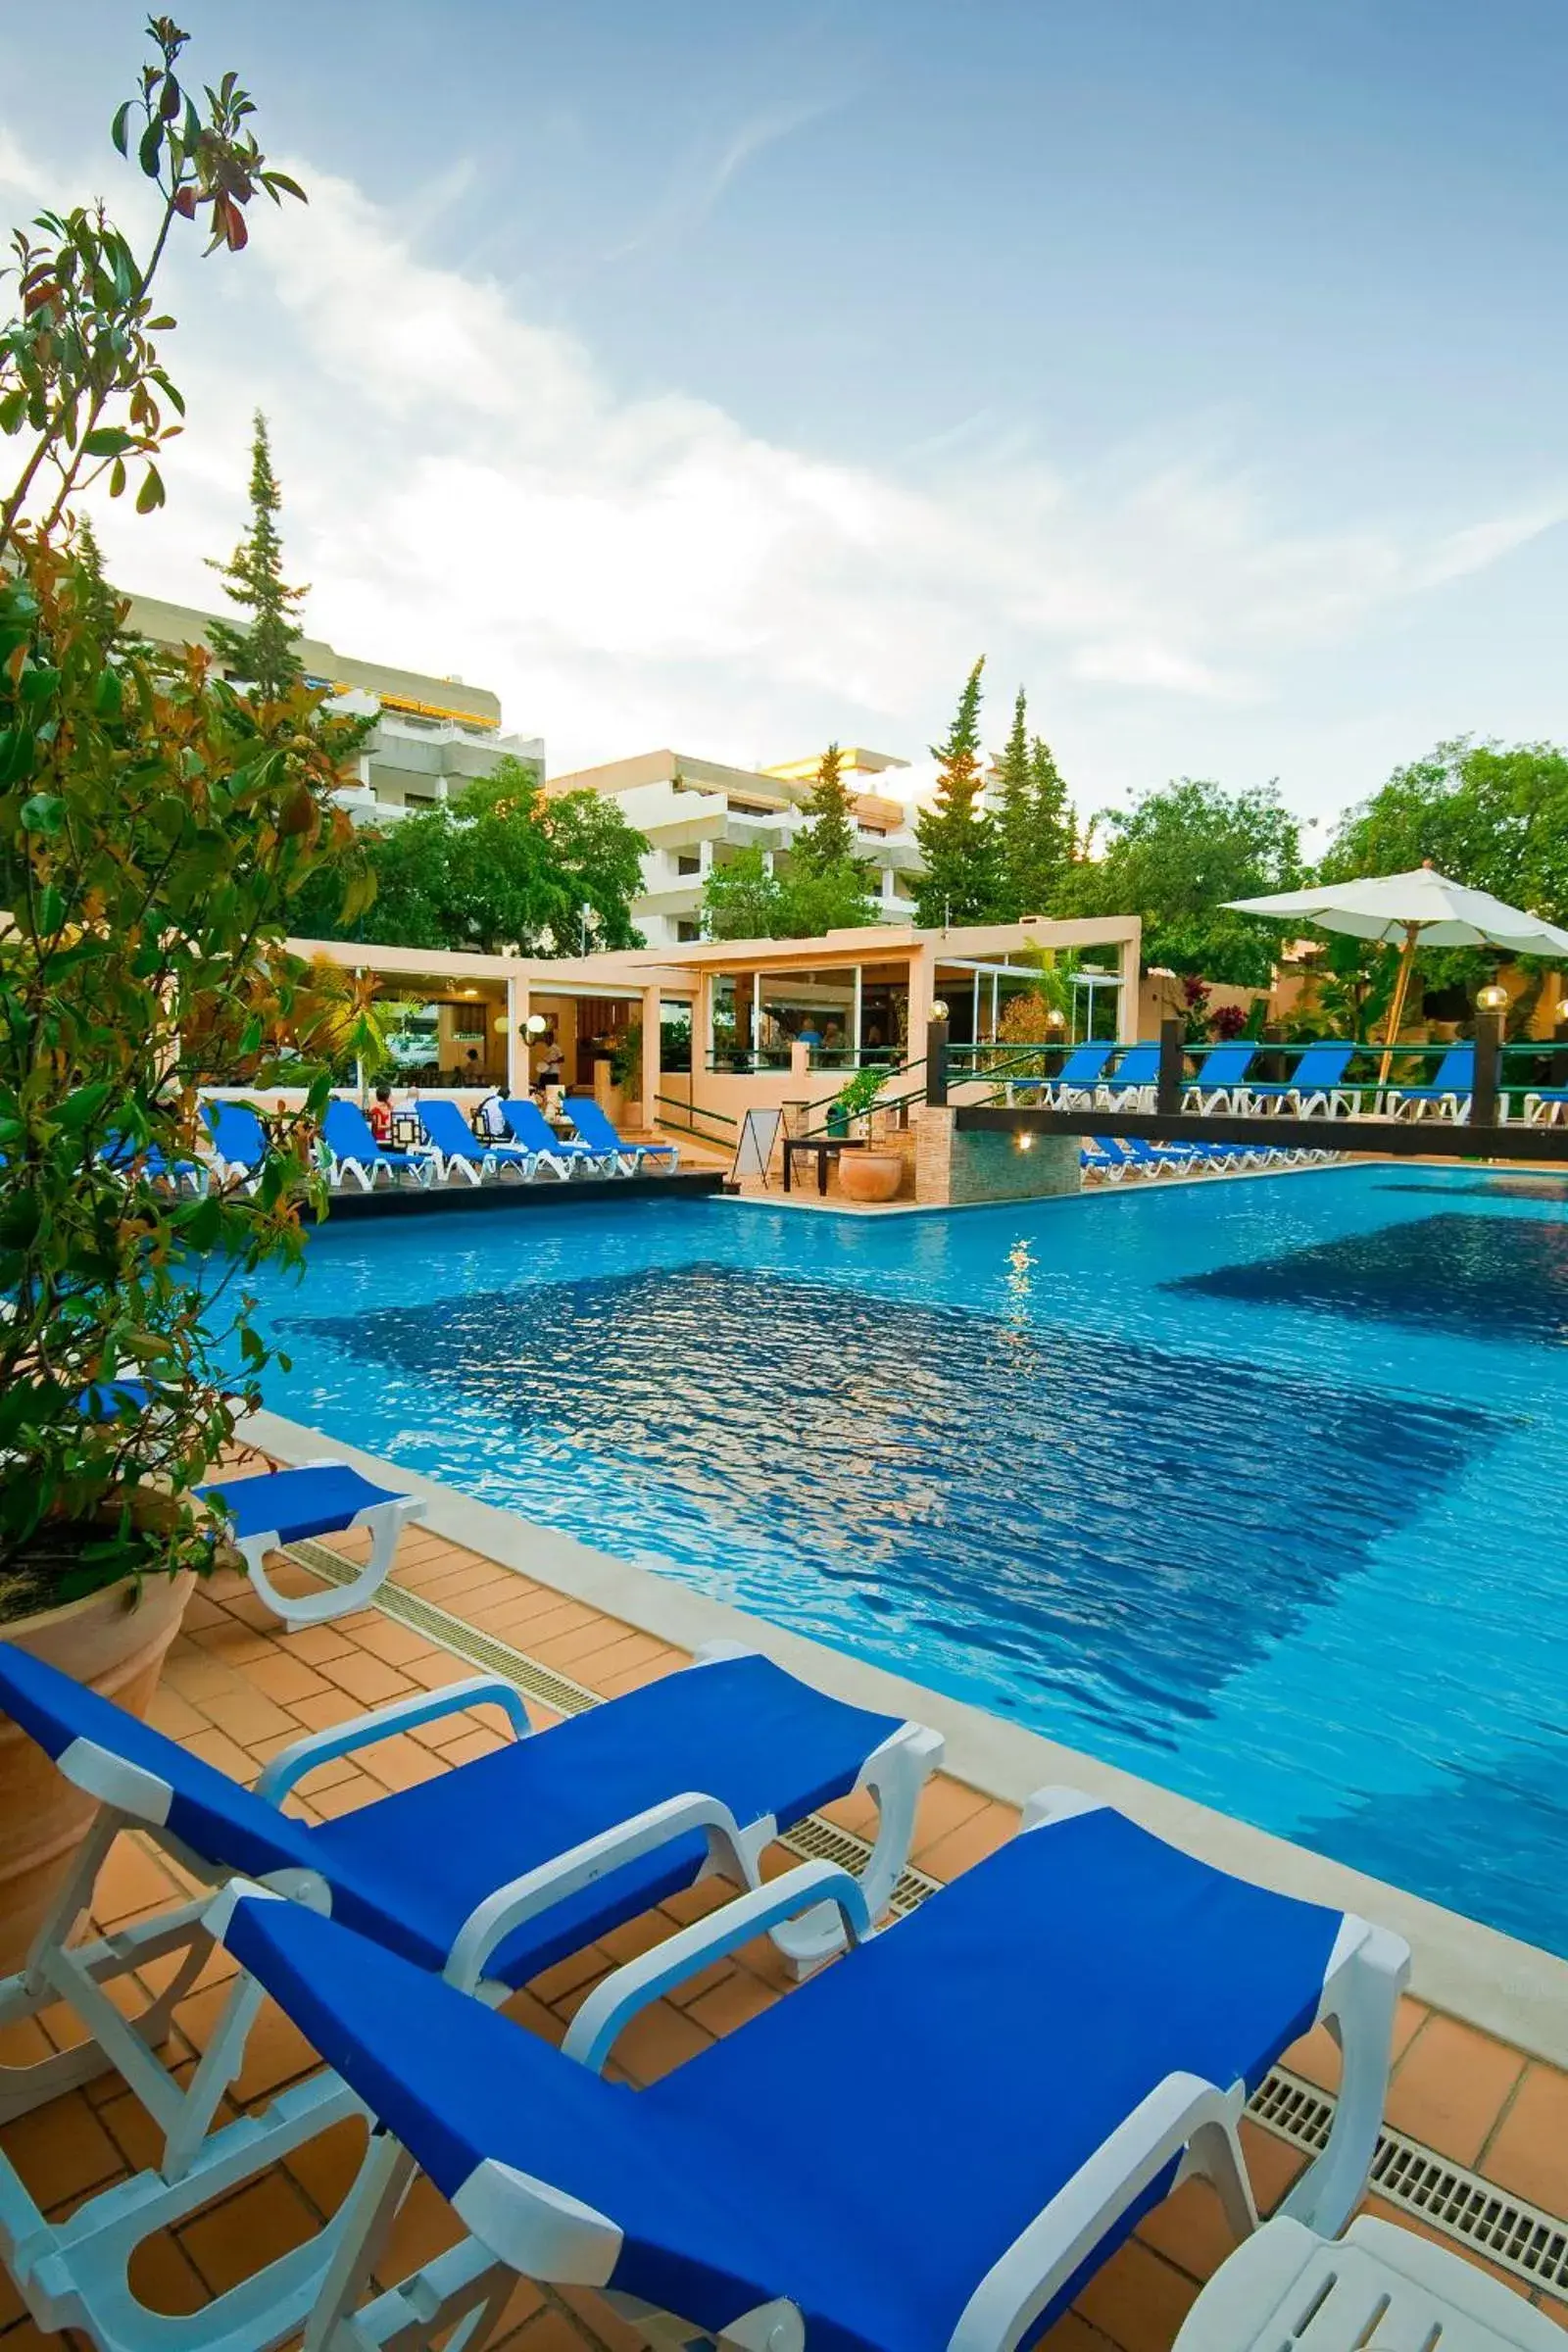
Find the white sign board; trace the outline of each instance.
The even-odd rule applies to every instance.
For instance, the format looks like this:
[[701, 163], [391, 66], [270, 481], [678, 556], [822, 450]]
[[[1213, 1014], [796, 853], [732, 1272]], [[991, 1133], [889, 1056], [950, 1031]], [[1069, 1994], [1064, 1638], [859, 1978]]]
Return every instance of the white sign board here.
[[749, 1176], [759, 1177], [765, 1188], [768, 1181], [768, 1170], [782, 1124], [782, 1112], [776, 1108], [754, 1108], [745, 1113], [730, 1178], [737, 1182]]

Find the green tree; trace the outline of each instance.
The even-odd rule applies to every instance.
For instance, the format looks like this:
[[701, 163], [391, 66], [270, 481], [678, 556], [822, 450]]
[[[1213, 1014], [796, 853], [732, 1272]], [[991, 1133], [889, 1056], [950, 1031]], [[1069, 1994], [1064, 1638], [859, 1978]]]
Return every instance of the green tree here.
[[856, 832], [851, 795], [842, 781], [840, 749], [836, 742], [830, 744], [822, 757], [807, 810], [808, 820], [797, 835], [791, 853], [793, 869], [809, 874], [825, 874], [834, 868], [854, 862]]
[[998, 872], [997, 913], [1002, 920], [1016, 921], [1023, 913], [1041, 911], [1040, 907], [1029, 903], [1028, 877], [1033, 860], [1033, 779], [1028, 739], [1026, 693], [1020, 685], [1015, 698], [1012, 724], [996, 770], [1000, 799], [995, 818]]
[[[0, 502], [0, 870], [9, 920], [0, 928], [0, 1615], [141, 1572], [210, 1562], [210, 1542], [190, 1494], [222, 1451], [270, 1358], [244, 1282], [259, 1264], [302, 1250], [301, 1204], [321, 1195], [299, 1124], [282, 1121], [254, 1190], [179, 1199], [169, 1172], [198, 1148], [198, 1082], [214, 1038], [255, 1057], [271, 1038], [308, 1031], [307, 975], [283, 953], [288, 896], [323, 860], [352, 856], [347, 821], [331, 799], [342, 777], [344, 730], [302, 690], [264, 708], [212, 677], [204, 653], [159, 662], [122, 637], [125, 607], [105, 592], [101, 564], [71, 528], [72, 500], [97, 479], [118, 497], [137, 465], [143, 513], [165, 498], [157, 461], [184, 405], [160, 360], [152, 286], [174, 223], [207, 210], [214, 246], [243, 247], [247, 202], [300, 191], [270, 170], [246, 122], [255, 109], [231, 74], [197, 108], [174, 72], [186, 37], [158, 18], [138, 93], [115, 117], [115, 144], [135, 154], [159, 200], [150, 251], [141, 259], [99, 206], [43, 216], [13, 239], [18, 314], [0, 328], [0, 433], [20, 443], [18, 473]], [[123, 1373], [147, 1393], [99, 1390]], [[304, 1070], [318, 1107], [325, 1078]]]
[[702, 917], [705, 936], [717, 940], [787, 937], [784, 927], [785, 902], [782, 885], [769, 869], [763, 850], [752, 847], [741, 849], [727, 862], [714, 863], [704, 885]]
[[833, 929], [859, 927], [876, 921], [869, 867], [855, 857], [856, 829], [853, 798], [842, 780], [839, 746], [831, 743], [822, 758], [808, 808], [808, 821], [795, 838], [781, 881], [781, 901], [774, 912], [779, 937], [814, 937]]
[[1423, 759], [1398, 768], [1370, 799], [1346, 814], [1321, 865], [1325, 879], [1342, 879], [1412, 869], [1426, 859], [1453, 878], [1562, 922], [1568, 919], [1568, 752], [1545, 742], [1506, 746], [1464, 737], [1441, 744]]
[[782, 886], [783, 900], [778, 936], [789, 938], [816, 938], [834, 930], [866, 927], [878, 921], [876, 906], [869, 895], [865, 867], [847, 859], [818, 872], [798, 873], [792, 869], [785, 877]]
[[214, 652], [232, 677], [256, 686], [263, 699], [275, 700], [302, 680], [303, 670], [297, 649], [301, 632], [296, 615], [308, 590], [286, 585], [282, 577], [282, 550], [278, 522], [282, 498], [272, 469], [267, 419], [260, 410], [255, 413], [250, 486], [251, 517], [249, 528], [225, 565], [208, 558], [210, 566], [220, 573], [228, 599], [253, 616], [244, 626], [216, 619], [207, 632]]
[[373, 903], [357, 900], [346, 916], [334, 877], [323, 875], [298, 894], [291, 911], [296, 936], [357, 938], [415, 948], [467, 948], [493, 954], [510, 945], [536, 956], [576, 955], [581, 947], [583, 906], [591, 907], [590, 946], [612, 948], [642, 945], [628, 909], [641, 885], [641, 860], [647, 846], [614, 803], [583, 791], [549, 801], [533, 768], [507, 755], [487, 778], [473, 781], [457, 804], [444, 804], [364, 836], [373, 884]]
[[1053, 913], [1077, 853], [1076, 818], [1050, 745], [1036, 735], [1030, 748], [1031, 826], [1024, 894], [1030, 902], [1021, 911]]
[[1271, 975], [1278, 937], [1256, 919], [1225, 911], [1225, 901], [1292, 888], [1301, 876], [1298, 826], [1279, 799], [1277, 784], [1229, 793], [1215, 782], [1183, 778], [1143, 796], [1131, 811], [1106, 811], [1106, 846], [1101, 858], [1080, 861], [1069, 870], [1059, 897], [1059, 912], [1082, 915], [1137, 913], [1144, 919], [1144, 964], [1233, 985], [1266, 987]]
[[916, 886], [916, 921], [922, 928], [942, 928], [992, 920], [999, 897], [994, 826], [981, 806], [982, 780], [979, 759], [983, 655], [969, 673], [949, 732], [941, 744], [931, 747], [940, 770], [932, 804], [916, 816], [916, 833], [925, 868]]
[[996, 769], [1000, 800], [995, 818], [997, 888], [994, 912], [998, 919], [1015, 921], [1023, 916], [1055, 912], [1057, 897], [1074, 851], [1074, 819], [1066, 799], [1066, 790], [1049, 746], [1041, 737], [1028, 735], [1026, 696], [1021, 687], [1016, 696], [1011, 729]]
[[[1412, 869], [1428, 858], [1442, 873], [1561, 922], [1568, 918], [1568, 752], [1544, 742], [1508, 746], [1462, 737], [1439, 744], [1427, 757], [1399, 767], [1374, 795], [1345, 815], [1320, 868], [1325, 879], [1338, 880]], [[1338, 951], [1331, 977], [1316, 993], [1325, 1010], [1339, 1003], [1370, 1019], [1387, 1006], [1395, 958], [1348, 943]], [[1460, 988], [1470, 995], [1492, 975], [1494, 959], [1480, 950], [1428, 950], [1421, 953], [1419, 976], [1428, 988]], [[1508, 1026], [1516, 1033], [1527, 1026], [1547, 967], [1539, 966], [1536, 984], [1513, 1002]]]

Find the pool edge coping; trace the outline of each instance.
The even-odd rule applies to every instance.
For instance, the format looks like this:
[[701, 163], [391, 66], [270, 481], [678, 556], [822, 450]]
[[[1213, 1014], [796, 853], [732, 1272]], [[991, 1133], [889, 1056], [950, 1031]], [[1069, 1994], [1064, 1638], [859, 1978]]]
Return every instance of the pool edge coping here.
[[1405, 1936], [1413, 1954], [1411, 1990], [1418, 1998], [1552, 2065], [1568, 2069], [1568, 1961], [1131, 1773], [672, 1580], [263, 1408], [241, 1421], [237, 1437], [286, 1464], [330, 1456], [426, 1500], [429, 1531], [688, 1652], [710, 1641], [740, 1641], [851, 1704], [925, 1722], [944, 1735], [947, 1774], [984, 1794], [1016, 1806], [1041, 1786], [1067, 1784], [1095, 1794], [1216, 1865], [1294, 1896], [1360, 1914]]

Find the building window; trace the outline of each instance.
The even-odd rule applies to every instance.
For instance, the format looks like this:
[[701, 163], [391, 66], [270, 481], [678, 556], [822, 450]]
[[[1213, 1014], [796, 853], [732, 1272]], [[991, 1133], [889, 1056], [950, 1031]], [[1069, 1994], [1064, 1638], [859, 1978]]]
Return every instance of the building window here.
[[693, 918], [679, 918], [676, 923], [675, 934], [677, 942], [697, 942], [701, 936], [700, 924]]
[[759, 1045], [765, 1066], [789, 1068], [792, 1049], [798, 1042], [807, 1044], [811, 1067], [854, 1066], [857, 973], [853, 967], [821, 971], [770, 972], [762, 975]]
[[714, 973], [710, 993], [710, 1067], [746, 1071], [752, 1067], [757, 975], [751, 971]]
[[683, 852], [676, 855], [676, 871], [681, 876], [690, 876], [699, 874], [702, 869], [701, 853], [693, 852]]

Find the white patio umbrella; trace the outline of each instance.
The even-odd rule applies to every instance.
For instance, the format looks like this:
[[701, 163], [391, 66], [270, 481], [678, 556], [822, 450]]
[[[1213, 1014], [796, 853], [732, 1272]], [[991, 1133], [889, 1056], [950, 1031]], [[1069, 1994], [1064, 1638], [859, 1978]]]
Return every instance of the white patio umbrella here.
[[1492, 947], [1510, 954], [1568, 959], [1568, 932], [1489, 893], [1464, 886], [1437, 872], [1429, 862], [1409, 872], [1340, 883], [1332, 883], [1227, 904], [1232, 910], [1313, 925], [1368, 941], [1399, 946], [1402, 954], [1387, 1028], [1379, 1084], [1386, 1082], [1405, 1004], [1414, 956], [1418, 948]]

